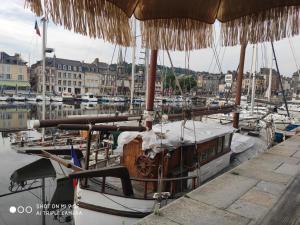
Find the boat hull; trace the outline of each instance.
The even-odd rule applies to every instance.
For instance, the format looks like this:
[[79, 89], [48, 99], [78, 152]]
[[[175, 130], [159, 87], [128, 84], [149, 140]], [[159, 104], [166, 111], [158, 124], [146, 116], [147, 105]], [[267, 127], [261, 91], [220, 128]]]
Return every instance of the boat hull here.
[[101, 224], [110, 225], [123, 224], [128, 225], [136, 223], [137, 221], [151, 213], [155, 204], [155, 200], [151, 199], [152, 200], [137, 199], [129, 198], [96, 192], [88, 190], [82, 189], [78, 185], [75, 192], [75, 203], [73, 207], [73, 216], [75, 225], [97, 225]]

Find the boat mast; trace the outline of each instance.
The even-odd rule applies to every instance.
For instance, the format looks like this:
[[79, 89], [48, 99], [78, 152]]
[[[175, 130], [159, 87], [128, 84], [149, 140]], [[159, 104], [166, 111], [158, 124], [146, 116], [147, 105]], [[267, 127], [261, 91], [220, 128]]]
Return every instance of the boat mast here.
[[[147, 82], [149, 74], [149, 50], [147, 47], [145, 50], [145, 79], [144, 77], [145, 81], [145, 85], [147, 88]], [[147, 91], [145, 95], [145, 99], [147, 99]]]
[[281, 82], [281, 77], [278, 65], [276, 56], [274, 46], [272, 41], [271, 40], [271, 44], [274, 57], [275, 61], [275, 63], [277, 71], [279, 77], [279, 81], [282, 93], [283, 98], [285, 105], [287, 113], [287, 116], [290, 117], [290, 113], [289, 112], [287, 103], [284, 88], [283, 90], [282, 80]]
[[[42, 101], [42, 119], [45, 120], [45, 78], [46, 74], [45, 67], [46, 49], [46, 19], [45, 17], [41, 20], [43, 23], [43, 32], [42, 49]], [[42, 142], [44, 142], [45, 130], [43, 127], [42, 132]]]
[[154, 104], [155, 86], [156, 76], [157, 58], [158, 54], [158, 50], [151, 50], [150, 63], [149, 73], [147, 79], [147, 90], [146, 97], [147, 95], [146, 104], [146, 109], [145, 114], [146, 126], [150, 131], [152, 128], [153, 114]]
[[257, 50], [257, 46], [254, 46], [253, 52], [252, 63], [251, 71], [252, 79], [252, 84], [251, 101], [251, 115], [253, 115], [254, 107], [255, 98], [256, 86], [256, 62]]
[[[245, 41], [241, 46], [240, 57], [239, 68], [237, 77], [236, 88], [236, 95], [235, 104], [238, 108], [240, 106], [241, 97], [242, 83], [244, 66], [245, 56], [247, 44]], [[238, 111], [234, 113], [233, 120], [233, 126], [234, 128], [238, 128], [239, 122], [239, 111]], [[240, 109], [236, 109], [238, 110]]]
[[134, 85], [135, 75], [135, 61], [136, 45], [136, 21], [134, 17], [133, 20], [133, 40], [132, 57], [132, 69], [131, 74], [132, 72], [131, 77], [131, 90], [130, 107], [130, 111], [134, 110], [133, 109], [133, 103], [134, 89], [135, 83]]
[[273, 58], [272, 49], [271, 47], [270, 61], [270, 65], [269, 78], [268, 92], [267, 94], [269, 103], [270, 102], [271, 102], [272, 86], [272, 76], [273, 62]]

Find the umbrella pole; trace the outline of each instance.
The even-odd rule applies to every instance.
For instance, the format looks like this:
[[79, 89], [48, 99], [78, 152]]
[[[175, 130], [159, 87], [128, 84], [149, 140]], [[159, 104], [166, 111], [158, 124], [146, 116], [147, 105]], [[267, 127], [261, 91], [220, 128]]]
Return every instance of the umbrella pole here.
[[[241, 97], [242, 83], [244, 66], [245, 56], [247, 43], [243, 43], [241, 46], [240, 57], [239, 68], [237, 77], [236, 88], [236, 95], [235, 104], [238, 108], [240, 106]], [[238, 129], [239, 125], [239, 112], [235, 112], [233, 118], [233, 127]], [[236, 109], [238, 110], [240, 109]]]
[[152, 128], [153, 115], [154, 105], [155, 90], [156, 72], [157, 60], [158, 50], [151, 50], [150, 63], [149, 73], [147, 79], [147, 89], [146, 110], [145, 114], [146, 118], [146, 126], [150, 131]]

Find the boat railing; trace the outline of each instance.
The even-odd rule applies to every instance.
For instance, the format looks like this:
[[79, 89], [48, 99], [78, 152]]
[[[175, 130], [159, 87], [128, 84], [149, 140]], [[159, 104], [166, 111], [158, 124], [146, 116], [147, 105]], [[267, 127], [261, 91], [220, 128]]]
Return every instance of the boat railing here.
[[148, 191], [148, 184], [151, 183], [158, 185], [156, 184], [162, 183], [163, 185], [167, 182], [170, 182], [170, 186], [169, 191], [172, 196], [176, 191], [175, 190], [176, 182], [179, 181], [183, 181], [192, 180], [192, 182], [191, 189], [194, 190], [197, 186], [197, 182], [198, 176], [194, 175], [194, 176], [177, 177], [171, 178], [160, 178], [162, 179], [156, 178], [144, 178], [130, 177], [131, 182], [132, 181], [143, 182], [144, 184], [144, 198], [147, 199]]

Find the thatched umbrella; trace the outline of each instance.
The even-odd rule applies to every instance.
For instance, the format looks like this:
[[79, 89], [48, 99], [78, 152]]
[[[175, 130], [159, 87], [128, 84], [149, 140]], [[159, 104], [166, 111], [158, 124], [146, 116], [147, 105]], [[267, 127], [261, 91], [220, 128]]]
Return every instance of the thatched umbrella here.
[[[242, 44], [239, 72], [237, 83], [238, 91], [241, 85], [246, 43], [253, 43], [278, 40], [290, 36], [299, 34], [300, 0], [184, 0], [71, 0], [25, 0], [27, 6], [38, 15], [50, 16], [55, 24], [59, 24], [70, 30], [93, 37], [98, 37], [108, 41], [128, 46], [132, 43], [129, 19], [134, 15], [140, 22], [143, 46], [152, 49], [150, 73], [148, 84], [152, 93], [148, 94], [149, 102], [153, 101], [153, 83], [155, 79], [157, 49], [187, 50], [210, 47], [213, 39], [213, 25], [217, 19], [221, 24], [221, 41], [224, 46]], [[153, 104], [147, 105], [147, 110], [153, 110]], [[236, 104], [240, 105], [240, 99], [236, 98]]]
[[123, 45], [130, 45], [131, 41], [131, 32], [129, 18], [134, 15], [140, 21], [143, 45], [151, 49], [161, 49], [165, 48], [177, 50], [184, 50], [201, 48], [211, 46], [213, 35], [213, 25], [217, 19], [221, 24], [222, 41], [223, 45], [235, 45], [240, 43], [244, 39], [251, 43], [278, 40], [291, 35], [299, 34], [299, 12], [300, 0], [184, 0], [186, 1], [178, 0], [25, 0], [27, 6], [31, 8], [38, 16], [45, 14], [50, 16], [55, 24], [63, 25], [66, 28], [85, 35], [102, 38], [105, 40]]

